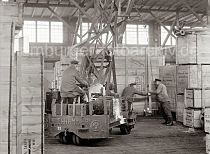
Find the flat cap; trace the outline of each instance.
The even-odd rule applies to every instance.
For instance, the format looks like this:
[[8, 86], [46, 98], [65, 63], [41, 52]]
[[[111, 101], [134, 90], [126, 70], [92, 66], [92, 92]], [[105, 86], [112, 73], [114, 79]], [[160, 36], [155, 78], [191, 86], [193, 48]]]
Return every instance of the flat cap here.
[[72, 64], [78, 64], [80, 62], [76, 60], [72, 60], [71, 63]]
[[160, 81], [161, 83], [161, 79], [155, 79], [155, 81]]
[[130, 83], [131, 87], [133, 85], [137, 85], [135, 82], [134, 83]]

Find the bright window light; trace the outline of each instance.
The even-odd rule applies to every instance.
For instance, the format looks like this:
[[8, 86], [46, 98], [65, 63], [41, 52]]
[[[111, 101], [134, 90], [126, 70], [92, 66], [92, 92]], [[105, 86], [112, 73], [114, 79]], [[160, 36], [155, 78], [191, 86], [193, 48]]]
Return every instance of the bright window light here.
[[138, 25], [138, 44], [141, 45], [148, 45], [149, 40], [148, 31], [148, 26], [142, 25]]
[[44, 43], [49, 43], [49, 22], [47, 21], [37, 21], [37, 42]]
[[126, 27], [126, 31], [127, 35], [126, 33], [126, 38], [127, 44], [138, 44], [137, 39], [137, 25], [132, 25], [128, 24]]
[[23, 34], [24, 38], [29, 40], [29, 42], [36, 42], [36, 22], [34, 21], [24, 21], [23, 32]]
[[63, 43], [63, 23], [61, 22], [51, 22], [51, 43]]

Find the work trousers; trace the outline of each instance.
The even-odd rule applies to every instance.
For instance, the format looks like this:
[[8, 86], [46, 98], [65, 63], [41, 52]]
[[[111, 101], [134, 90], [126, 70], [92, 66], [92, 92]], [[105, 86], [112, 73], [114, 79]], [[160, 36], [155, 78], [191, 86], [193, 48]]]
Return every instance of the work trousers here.
[[160, 102], [160, 109], [163, 117], [165, 121], [169, 122], [173, 121], [172, 115], [170, 107], [170, 102]]

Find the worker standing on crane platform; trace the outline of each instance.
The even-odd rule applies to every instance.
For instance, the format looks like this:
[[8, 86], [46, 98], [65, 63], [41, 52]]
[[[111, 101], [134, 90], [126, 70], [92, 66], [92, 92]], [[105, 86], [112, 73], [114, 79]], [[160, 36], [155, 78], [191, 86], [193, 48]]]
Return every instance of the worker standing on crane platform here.
[[78, 85], [78, 84], [84, 86], [88, 86], [88, 84], [80, 75], [79, 71], [77, 70], [77, 66], [79, 62], [75, 60], [74, 60], [72, 61], [71, 62], [71, 66], [66, 69], [63, 73], [61, 84], [61, 97], [66, 97], [73, 98], [77, 96], [84, 96], [86, 94], [84, 90], [79, 86]]
[[162, 83], [160, 79], [155, 79], [155, 81], [156, 91], [152, 91], [149, 93], [156, 95], [157, 95], [157, 99], [160, 104], [160, 108], [161, 108], [162, 115], [165, 121], [163, 124], [166, 124], [168, 126], [172, 126], [173, 124], [173, 120], [171, 111], [170, 106], [170, 100], [168, 95], [166, 86]]

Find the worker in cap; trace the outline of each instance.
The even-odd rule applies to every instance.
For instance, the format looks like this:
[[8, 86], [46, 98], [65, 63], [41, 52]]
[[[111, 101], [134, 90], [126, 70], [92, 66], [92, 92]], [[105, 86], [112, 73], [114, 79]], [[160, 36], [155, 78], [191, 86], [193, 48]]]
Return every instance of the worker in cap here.
[[173, 120], [171, 111], [170, 106], [170, 100], [168, 95], [166, 86], [162, 83], [160, 79], [155, 79], [155, 83], [156, 89], [155, 91], [150, 91], [150, 93], [157, 96], [157, 99], [160, 104], [160, 108], [162, 113], [163, 119], [164, 117], [165, 122], [161, 124], [166, 124], [168, 126], [172, 126], [173, 124]]
[[135, 94], [143, 96], [147, 96], [147, 93], [141, 92], [139, 91], [135, 88], [136, 84], [137, 83], [131, 83], [126, 87], [125, 87], [121, 95], [121, 97], [125, 100], [123, 101], [127, 101], [128, 105], [128, 108], [129, 112], [132, 112], [133, 108], [132, 110], [133, 98]]
[[88, 86], [88, 82], [83, 78], [81, 76], [78, 70], [77, 69], [77, 65], [80, 63], [76, 60], [73, 60], [69, 63], [71, 63], [70, 67], [67, 68], [63, 73], [61, 83], [61, 97], [66, 95], [70, 97], [83, 96], [86, 94], [85, 91], [79, 86]]

